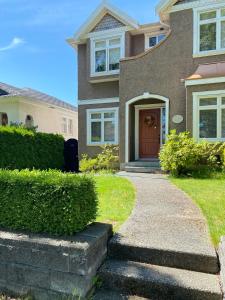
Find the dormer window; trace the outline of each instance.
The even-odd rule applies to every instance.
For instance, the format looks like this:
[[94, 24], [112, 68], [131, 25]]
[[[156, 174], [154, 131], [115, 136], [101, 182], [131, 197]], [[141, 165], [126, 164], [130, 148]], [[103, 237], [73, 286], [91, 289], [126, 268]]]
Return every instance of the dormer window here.
[[194, 43], [195, 47], [194, 54], [199, 55], [209, 55], [214, 53], [214, 51], [216, 55], [219, 51], [220, 52], [224, 53], [225, 49], [225, 7], [204, 11], [198, 9], [195, 13], [195, 22]]
[[91, 39], [91, 76], [101, 76], [117, 74], [119, 73], [120, 63], [119, 63], [121, 58], [124, 57], [124, 35], [120, 35], [116, 36], [113, 36], [109, 38], [102, 38], [94, 39], [96, 38]]
[[161, 34], [155, 35], [146, 34], [145, 39], [145, 48], [146, 50], [155, 46], [163, 40], [164, 40], [166, 36], [165, 34]]

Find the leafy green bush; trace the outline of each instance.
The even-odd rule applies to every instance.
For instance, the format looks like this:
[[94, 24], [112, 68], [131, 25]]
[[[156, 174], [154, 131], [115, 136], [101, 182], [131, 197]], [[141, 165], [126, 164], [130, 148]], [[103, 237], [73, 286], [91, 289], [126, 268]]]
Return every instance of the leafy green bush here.
[[88, 223], [95, 220], [97, 212], [97, 197], [94, 183], [92, 179], [82, 175], [65, 174], [58, 171], [32, 171], [26, 170], [18, 171], [0, 170], [0, 227], [9, 229], [24, 230], [35, 233], [48, 233], [58, 235], [73, 234], [84, 229]]
[[213, 169], [221, 168], [221, 162], [223, 150], [225, 149], [225, 143], [217, 142], [219, 143], [212, 143], [205, 141], [198, 143], [192, 138], [188, 132], [183, 132], [178, 134], [173, 130], [168, 137], [167, 141], [160, 153], [160, 158], [162, 169], [166, 171], [170, 171], [173, 176], [177, 176], [198, 170], [205, 167]]
[[63, 167], [64, 159], [63, 154], [64, 144], [64, 140], [62, 136], [53, 134], [40, 133], [20, 127], [12, 127], [10, 126], [6, 127], [0, 126], [0, 168], [13, 169], [23, 169], [27, 168], [32, 169], [60, 169]]
[[118, 169], [119, 166], [118, 147], [114, 145], [106, 145], [102, 147], [102, 152], [95, 158], [89, 158], [86, 154], [82, 156], [82, 160], [80, 162], [80, 170], [83, 172], [92, 172], [100, 171], [104, 170], [111, 171]]

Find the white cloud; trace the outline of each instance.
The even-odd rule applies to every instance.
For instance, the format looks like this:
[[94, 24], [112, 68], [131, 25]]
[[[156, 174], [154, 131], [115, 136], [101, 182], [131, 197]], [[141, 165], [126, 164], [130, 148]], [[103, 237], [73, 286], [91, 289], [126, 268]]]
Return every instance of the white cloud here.
[[14, 37], [12, 41], [6, 46], [2, 47], [0, 47], [0, 52], [7, 51], [15, 48], [25, 43], [26, 42], [22, 39], [17, 37]]

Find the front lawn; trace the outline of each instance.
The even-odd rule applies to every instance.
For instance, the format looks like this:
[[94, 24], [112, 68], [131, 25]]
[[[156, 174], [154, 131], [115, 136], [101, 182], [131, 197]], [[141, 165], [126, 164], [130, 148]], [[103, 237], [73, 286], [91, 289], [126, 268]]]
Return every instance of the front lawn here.
[[173, 183], [189, 195], [201, 209], [206, 218], [208, 222], [209, 228], [213, 243], [216, 245], [218, 245], [221, 236], [225, 235], [225, 174], [219, 173], [214, 173], [208, 178], [169, 178]]
[[135, 200], [135, 189], [131, 182], [124, 178], [118, 176], [112, 175], [98, 175], [94, 177], [96, 182], [97, 189], [99, 201], [99, 205], [97, 221], [102, 222], [109, 223], [113, 225], [114, 230], [117, 230], [122, 223], [124, 223], [131, 213], [134, 206]]

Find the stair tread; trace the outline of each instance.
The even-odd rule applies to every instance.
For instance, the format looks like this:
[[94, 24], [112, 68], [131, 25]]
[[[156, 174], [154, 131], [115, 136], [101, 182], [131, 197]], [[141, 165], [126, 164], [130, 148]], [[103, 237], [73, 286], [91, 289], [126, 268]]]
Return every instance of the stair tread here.
[[179, 287], [183, 289], [196, 290], [209, 293], [220, 296], [221, 292], [218, 275], [215, 275], [191, 271], [179, 269], [153, 265], [144, 263], [129, 261], [125, 261], [113, 259], [108, 259], [99, 272], [102, 274], [110, 274], [117, 277], [124, 278], [132, 281], [135, 280], [138, 282], [143, 282], [146, 284], [156, 284], [161, 286], [165, 286]]
[[126, 295], [122, 293], [106, 289], [100, 289], [102, 290], [98, 290], [93, 297], [93, 300], [152, 300], [149, 298], [145, 298], [134, 295]]

